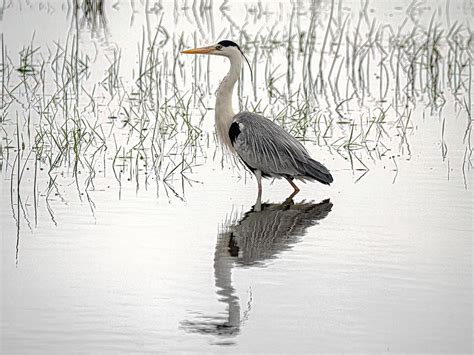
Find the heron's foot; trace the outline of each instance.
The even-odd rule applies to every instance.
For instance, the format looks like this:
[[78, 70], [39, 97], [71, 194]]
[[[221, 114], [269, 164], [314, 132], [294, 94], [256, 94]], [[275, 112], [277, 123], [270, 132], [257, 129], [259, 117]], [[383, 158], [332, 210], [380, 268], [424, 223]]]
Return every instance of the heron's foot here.
[[289, 196], [282, 204], [282, 206], [289, 208], [293, 205], [294, 205], [293, 196], [294, 196], [293, 194]]

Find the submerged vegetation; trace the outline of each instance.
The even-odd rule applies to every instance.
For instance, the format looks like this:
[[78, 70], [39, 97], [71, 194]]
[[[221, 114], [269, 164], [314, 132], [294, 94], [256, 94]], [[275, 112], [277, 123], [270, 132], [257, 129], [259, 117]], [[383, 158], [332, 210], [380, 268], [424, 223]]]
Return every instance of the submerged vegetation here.
[[[312, 148], [312, 141], [329, 155], [337, 156], [347, 161], [347, 168], [362, 172], [354, 178], [359, 179], [378, 162], [388, 160], [398, 170], [397, 159], [411, 159], [410, 138], [415, 132], [415, 116], [430, 116], [440, 124], [440, 157], [449, 162], [449, 142], [445, 136], [446, 120], [463, 120], [464, 157], [461, 169], [464, 175], [473, 168], [472, 125], [472, 87], [473, 35], [467, 22], [447, 20], [415, 0], [406, 10], [404, 19], [397, 27], [370, 13], [370, 4], [367, 0], [358, 11], [343, 10], [341, 2], [331, 1], [326, 9], [320, 2], [296, 3], [286, 8], [274, 8], [257, 3], [238, 10], [226, 1], [218, 9], [210, 2], [175, 2], [172, 8], [154, 7], [141, 8], [148, 18], [134, 49], [111, 45], [91, 50], [87, 32], [94, 38], [109, 38], [107, 8], [103, 1], [76, 0], [67, 12], [70, 28], [64, 39], [60, 35], [47, 43], [38, 43], [35, 33], [17, 54], [9, 48], [14, 34], [5, 27], [1, 40], [1, 114], [0, 168], [10, 179], [12, 213], [18, 224], [22, 214], [27, 217], [26, 204], [33, 205], [36, 222], [38, 201], [42, 198], [54, 222], [54, 213], [49, 206], [51, 196], [61, 196], [61, 186], [74, 184], [80, 199], [86, 198], [93, 210], [90, 191], [105, 188], [97, 184], [98, 176], [113, 176], [120, 188], [125, 181], [134, 181], [137, 189], [145, 188], [181, 198], [184, 186], [193, 184], [193, 170], [208, 158], [224, 160], [212, 131], [214, 94], [219, 78], [212, 72], [209, 58], [194, 58], [192, 62], [179, 54], [182, 49], [229, 37], [239, 42], [252, 63], [253, 82], [245, 68], [238, 88], [240, 96], [239, 109], [261, 112], [276, 121]], [[170, 30], [169, 12], [173, 13], [176, 22], [181, 14], [179, 30]], [[243, 11], [247, 19], [239, 24], [231, 15], [232, 11]], [[213, 22], [217, 15], [223, 18], [219, 27]], [[448, 108], [457, 117], [449, 117], [444, 112]]]

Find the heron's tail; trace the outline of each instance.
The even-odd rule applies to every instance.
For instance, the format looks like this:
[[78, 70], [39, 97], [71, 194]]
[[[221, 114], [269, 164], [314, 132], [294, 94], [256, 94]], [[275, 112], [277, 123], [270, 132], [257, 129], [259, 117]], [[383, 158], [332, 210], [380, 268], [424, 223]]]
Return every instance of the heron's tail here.
[[333, 182], [333, 178], [331, 174], [327, 168], [323, 165], [317, 161], [310, 159], [305, 167], [307, 176], [320, 182], [321, 183], [329, 185], [329, 184]]

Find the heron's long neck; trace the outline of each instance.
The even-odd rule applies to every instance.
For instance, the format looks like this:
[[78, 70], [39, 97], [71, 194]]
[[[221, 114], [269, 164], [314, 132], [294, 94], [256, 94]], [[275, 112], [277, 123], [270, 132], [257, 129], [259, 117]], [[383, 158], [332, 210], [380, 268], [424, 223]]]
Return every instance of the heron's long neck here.
[[229, 57], [231, 64], [230, 69], [228, 73], [222, 81], [217, 92], [215, 113], [216, 127], [217, 134], [222, 144], [230, 148], [232, 148], [228, 132], [234, 116], [235, 115], [232, 108], [232, 97], [233, 89], [238, 78], [239, 80], [242, 61], [241, 57]]

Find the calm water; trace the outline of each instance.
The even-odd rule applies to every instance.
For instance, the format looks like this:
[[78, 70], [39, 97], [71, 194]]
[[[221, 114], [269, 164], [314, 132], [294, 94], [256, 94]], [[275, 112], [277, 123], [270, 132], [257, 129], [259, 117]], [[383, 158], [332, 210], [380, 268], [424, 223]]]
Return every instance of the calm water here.
[[[1, 352], [5, 354], [210, 352], [269, 353], [337, 352], [378, 353], [472, 353], [472, 331], [473, 182], [470, 126], [471, 118], [461, 103], [470, 106], [469, 83], [455, 96], [448, 82], [448, 65], [442, 66], [441, 87], [445, 103], [421, 93], [405, 113], [394, 104], [396, 89], [390, 88], [384, 100], [372, 95], [344, 107], [340, 118], [335, 112], [341, 108], [319, 97], [323, 115], [336, 118], [322, 139], [321, 124], [311, 124], [308, 133], [301, 133], [299, 123], [290, 123], [294, 135], [303, 136], [312, 155], [330, 168], [336, 181], [329, 187], [314, 183], [302, 184], [301, 192], [291, 201], [286, 200], [292, 189], [285, 181], [264, 182], [263, 211], [255, 212], [256, 180], [222, 155], [213, 138], [214, 93], [227, 68], [222, 58], [173, 60], [182, 37], [186, 47], [205, 45], [223, 37], [245, 40], [245, 33], [279, 36], [288, 29], [293, 6], [268, 2], [231, 5], [221, 13], [217, 3], [209, 10], [180, 3], [119, 2], [105, 5], [104, 15], [75, 21], [71, 3], [50, 0], [35, 4], [22, 1], [4, 6], [1, 21], [5, 45], [13, 68], [18, 68], [20, 51], [33, 41], [48, 64], [54, 66], [55, 41], [65, 45], [67, 33], [79, 34], [80, 50], [89, 56], [89, 73], [83, 77], [80, 114], [99, 130], [107, 146], [92, 157], [95, 149], [84, 148], [84, 158], [76, 171], [70, 155], [47, 173], [59, 151], [50, 140], [35, 166], [35, 137], [50, 124], [25, 105], [25, 91], [2, 111], [1, 210]], [[133, 131], [164, 131], [172, 121], [169, 117], [183, 109], [178, 103], [161, 101], [159, 111], [133, 103], [130, 92], [142, 92], [133, 86], [140, 70], [140, 44], [161, 22], [169, 38], [157, 55], [168, 79], [180, 93], [197, 89], [192, 84], [200, 82], [202, 92], [190, 96], [191, 125], [200, 133], [191, 145], [186, 139], [191, 134], [179, 116], [175, 132], [153, 140], [159, 149]], [[368, 4], [369, 26], [359, 30], [369, 33], [372, 19], [397, 28], [409, 12], [427, 27], [434, 11], [442, 29], [450, 30], [456, 20], [472, 26], [473, 5], [466, 0], [416, 7], [408, 2]], [[254, 91], [247, 75], [240, 91], [247, 100], [235, 101], [234, 110], [240, 104], [255, 108], [261, 97], [267, 114], [277, 118], [281, 102], [268, 96], [269, 68], [277, 68], [274, 76], [286, 74], [285, 48], [275, 48], [269, 64], [267, 53], [255, 55], [255, 46], [249, 57], [258, 66]], [[122, 93], [111, 97], [107, 71], [119, 50]], [[333, 17], [355, 16], [350, 25], [356, 28], [360, 3], [335, 5]], [[377, 117], [380, 108], [387, 109], [386, 122], [377, 126], [378, 139], [371, 139], [364, 117]], [[360, 134], [368, 139], [364, 149], [342, 149], [338, 143]], [[292, 23], [306, 31], [310, 22], [309, 4], [304, 4]], [[317, 2], [317, 28], [324, 29], [332, 4]], [[296, 71], [291, 88], [284, 78], [274, 86], [278, 91], [295, 90], [306, 75]], [[159, 99], [173, 97], [172, 87], [162, 81]], [[152, 149], [165, 151], [159, 173]], [[295, 65], [305, 66], [306, 57], [295, 49]], [[120, 108], [136, 107], [137, 117], [126, 116]], [[341, 78], [341, 100], [346, 99], [346, 79]], [[7, 87], [12, 90], [19, 75], [15, 70]], [[26, 146], [18, 155], [17, 132]], [[325, 36], [318, 34], [315, 51], [322, 46]], [[126, 117], [141, 124], [129, 129]], [[374, 76], [368, 82], [378, 90], [379, 83]], [[164, 127], [154, 130], [159, 119], [165, 120]], [[93, 109], [86, 92], [95, 97]], [[89, 145], [99, 149], [100, 138]], [[354, 120], [352, 126], [343, 122], [348, 117]], [[155, 117], [148, 112], [164, 112]], [[467, 79], [467, 68], [460, 77]]]

